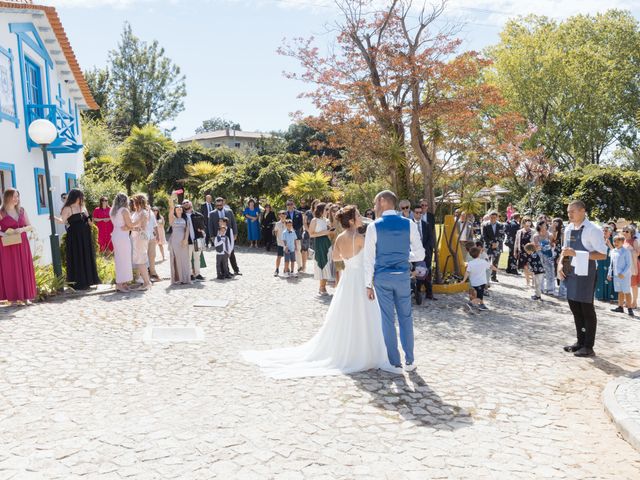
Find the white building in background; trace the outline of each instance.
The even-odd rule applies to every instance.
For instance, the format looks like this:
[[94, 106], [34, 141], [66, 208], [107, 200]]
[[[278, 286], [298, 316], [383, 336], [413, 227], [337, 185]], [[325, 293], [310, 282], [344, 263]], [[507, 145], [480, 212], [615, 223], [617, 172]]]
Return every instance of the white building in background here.
[[[22, 205], [26, 210], [35, 229], [37, 238], [31, 246], [34, 251], [42, 256], [43, 261], [50, 262], [50, 251], [48, 237], [50, 233], [49, 214], [52, 206], [55, 214], [59, 214], [62, 205], [60, 195], [74, 187], [83, 170], [82, 137], [80, 122], [80, 111], [99, 108], [91, 94], [56, 11], [54, 7], [37, 5], [25, 0], [20, 2], [0, 1], [0, 195], [10, 186], [20, 191]], [[48, 205], [42, 151], [28, 138], [27, 129], [31, 122], [39, 118], [46, 118], [58, 128], [58, 138], [49, 148], [54, 206]]]
[[257, 147], [257, 142], [261, 139], [271, 138], [272, 134], [259, 132], [248, 132], [230, 129], [227, 129], [197, 134], [191, 137], [179, 140], [177, 143], [181, 145], [186, 145], [195, 142], [206, 148], [214, 149], [223, 146], [234, 149], [247, 150]]

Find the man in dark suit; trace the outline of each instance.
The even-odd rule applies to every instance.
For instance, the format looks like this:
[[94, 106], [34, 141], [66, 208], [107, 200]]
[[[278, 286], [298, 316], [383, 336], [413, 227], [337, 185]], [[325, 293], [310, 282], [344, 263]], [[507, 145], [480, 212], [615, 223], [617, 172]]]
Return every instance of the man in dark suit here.
[[426, 210], [427, 202], [423, 199], [420, 206], [415, 206], [413, 212], [413, 221], [416, 223], [425, 252], [425, 261], [428, 271], [425, 283], [426, 299], [437, 300], [433, 297], [432, 284], [432, 273], [433, 255], [435, 244], [435, 220], [434, 215]]
[[[219, 221], [222, 217], [227, 219], [227, 226], [226, 235], [234, 240], [233, 244], [235, 245], [238, 229], [234, 214], [231, 209], [225, 206], [225, 201], [221, 196], [215, 199], [215, 209], [210, 214], [208, 218], [208, 231], [211, 238], [214, 238], [217, 234], [219, 226]], [[235, 248], [228, 257], [235, 275], [241, 275], [235, 255]]]
[[[498, 222], [498, 214], [495, 210], [490, 213], [490, 220], [482, 225], [481, 231], [481, 235], [484, 247], [493, 265], [497, 268], [502, 250], [505, 237], [505, 227], [502, 223]], [[498, 283], [496, 270], [491, 272], [491, 280]]]
[[514, 254], [515, 241], [518, 230], [520, 230], [520, 214], [514, 213], [511, 220], [506, 223], [505, 228], [505, 244], [509, 249], [508, 265], [507, 266], [506, 273], [510, 274], [519, 275], [517, 267], [517, 261]]
[[208, 220], [207, 220], [214, 209], [215, 208], [212, 199], [212, 195], [206, 195], [205, 199], [205, 203], [200, 206], [200, 212], [203, 216], [207, 224], [205, 242], [205, 246], [209, 247], [213, 245], [212, 237], [209, 231], [208, 224]]
[[286, 201], [286, 219], [291, 219], [293, 224], [293, 228], [296, 233], [297, 238], [296, 243], [296, 262], [299, 267], [300, 271], [302, 263], [301, 246], [301, 242], [303, 235], [304, 220], [301, 212], [295, 208], [295, 204], [292, 198]]

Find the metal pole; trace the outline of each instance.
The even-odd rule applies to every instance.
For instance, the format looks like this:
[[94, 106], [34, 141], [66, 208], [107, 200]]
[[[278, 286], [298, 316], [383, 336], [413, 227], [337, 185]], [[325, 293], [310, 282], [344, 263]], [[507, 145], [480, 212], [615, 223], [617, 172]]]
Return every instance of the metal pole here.
[[62, 268], [60, 246], [59, 239], [56, 230], [53, 207], [53, 200], [50, 173], [47, 150], [47, 145], [41, 145], [43, 156], [45, 171], [45, 175], [47, 190], [47, 195], [50, 214], [49, 218], [51, 231], [50, 239], [52, 258], [52, 263], [55, 276], [58, 277], [62, 276]]

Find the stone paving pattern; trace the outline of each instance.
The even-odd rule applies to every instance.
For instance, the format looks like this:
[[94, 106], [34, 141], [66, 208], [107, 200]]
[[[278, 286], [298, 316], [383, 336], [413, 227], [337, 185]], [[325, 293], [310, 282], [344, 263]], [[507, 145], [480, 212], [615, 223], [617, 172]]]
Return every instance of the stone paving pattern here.
[[617, 388], [615, 394], [619, 405], [628, 413], [630, 418], [634, 420], [638, 424], [640, 424], [640, 377], [639, 377], [623, 383]]
[[[465, 310], [463, 296], [442, 297], [415, 310], [417, 373], [400, 377], [374, 370], [347, 376], [275, 381], [261, 376], [256, 367], [242, 363], [238, 351], [294, 345], [310, 338], [322, 324], [329, 300], [314, 297], [318, 285], [309, 274], [295, 281], [272, 278], [273, 256], [245, 249], [238, 257], [244, 276], [222, 283], [212, 280], [189, 287], [169, 287], [167, 280], [155, 285], [149, 293], [112, 294], [49, 302], [24, 309], [0, 308], [0, 479], [61, 478], [220, 479], [298, 479], [557, 478], [640, 479], [640, 454], [621, 438], [601, 407], [600, 395], [608, 380], [640, 370], [640, 320], [607, 313], [606, 304], [598, 308], [600, 320], [595, 359], [578, 359], [561, 351], [561, 346], [574, 338], [567, 304], [554, 300], [533, 304], [520, 278], [501, 276], [502, 282], [491, 289], [490, 312], [474, 315]], [[191, 322], [205, 329], [204, 343], [144, 345], [139, 338], [146, 324], [177, 325]], [[228, 298], [232, 304], [224, 309], [195, 309], [192, 303], [201, 298]], [[203, 272], [213, 279], [215, 266]], [[208, 265], [214, 265], [213, 254], [207, 254]], [[166, 262], [159, 270], [168, 275]]]

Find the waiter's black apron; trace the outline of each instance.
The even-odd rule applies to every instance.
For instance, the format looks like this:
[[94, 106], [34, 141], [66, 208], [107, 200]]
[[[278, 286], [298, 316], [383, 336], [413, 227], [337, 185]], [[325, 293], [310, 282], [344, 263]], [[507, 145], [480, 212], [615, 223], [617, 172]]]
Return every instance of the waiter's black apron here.
[[[566, 277], [565, 282], [568, 300], [584, 303], [593, 303], [597, 277], [597, 268], [596, 261], [590, 259], [588, 265], [588, 274], [585, 276], [579, 276], [575, 274], [575, 268], [567, 264], [564, 268]], [[582, 239], [582, 235], [584, 227], [579, 230], [570, 230], [570, 236], [565, 243], [565, 247], [569, 247], [577, 251], [581, 250], [586, 251]]]

